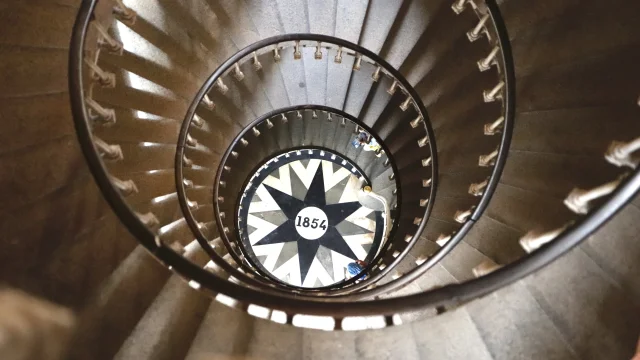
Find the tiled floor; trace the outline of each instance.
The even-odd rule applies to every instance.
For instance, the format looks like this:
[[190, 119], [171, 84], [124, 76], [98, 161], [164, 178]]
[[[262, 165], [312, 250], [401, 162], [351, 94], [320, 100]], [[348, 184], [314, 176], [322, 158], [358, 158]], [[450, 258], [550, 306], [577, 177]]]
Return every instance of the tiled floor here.
[[368, 260], [375, 255], [382, 241], [382, 231], [375, 231], [384, 228], [383, 206], [374, 209], [363, 206], [358, 198], [364, 196], [360, 190], [368, 181], [353, 164], [325, 150], [305, 149], [282, 154], [271, 160], [256, 172], [245, 189], [238, 216], [242, 242], [251, 260], [264, 272], [288, 284], [305, 287], [320, 287], [330, 285], [345, 279], [346, 266], [356, 260]]

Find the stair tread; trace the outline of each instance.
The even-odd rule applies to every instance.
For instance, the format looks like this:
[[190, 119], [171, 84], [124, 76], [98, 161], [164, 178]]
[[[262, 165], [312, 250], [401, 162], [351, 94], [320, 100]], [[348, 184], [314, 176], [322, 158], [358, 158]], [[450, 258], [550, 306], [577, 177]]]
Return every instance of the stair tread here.
[[438, 317], [411, 324], [416, 341], [420, 357], [418, 358], [462, 359], [469, 358], [490, 360], [492, 358], [472, 320], [465, 309], [457, 309], [450, 312], [437, 316]]
[[591, 236], [581, 245], [581, 249], [591, 258], [616, 282], [626, 291], [630, 293], [632, 299], [640, 299], [640, 278], [636, 275], [640, 273], [640, 245], [637, 240], [638, 228], [638, 219], [640, 215], [640, 209], [631, 203], [620, 212], [607, 224]]
[[469, 304], [466, 308], [494, 360], [507, 359], [579, 359], [558, 330], [528, 291], [525, 285], [517, 283]]
[[420, 354], [411, 327], [407, 325], [403, 325], [379, 330], [372, 330], [356, 332], [356, 349], [358, 354], [358, 358], [365, 359], [420, 359]]
[[208, 296], [190, 288], [183, 279], [174, 274], [169, 280], [156, 299], [150, 306], [143, 317], [114, 358], [119, 360], [136, 359], [172, 359], [181, 358], [185, 355], [211, 300]]
[[255, 318], [243, 311], [230, 308], [216, 301], [212, 301], [204, 317], [187, 355], [185, 360], [192, 360], [209, 359], [213, 357], [227, 358], [239, 357], [246, 353], [254, 328]]
[[[334, 36], [357, 44], [360, 37], [368, 4], [368, 0], [338, 0], [337, 3]], [[335, 55], [331, 53], [329, 61], [327, 75], [327, 84], [331, 84], [331, 90], [326, 93], [326, 104], [337, 109], [343, 109], [344, 103], [350, 80], [351, 74], [350, 75], [354, 60], [352, 57], [343, 57], [343, 64], [335, 64], [332, 59]]]
[[632, 304], [629, 297], [616, 285], [604, 276], [604, 272], [580, 249], [575, 249], [547, 267], [524, 281], [533, 296], [574, 349], [580, 359], [620, 358], [630, 358], [637, 340], [637, 335], [640, 331], [640, 326], [630, 314], [639, 312], [637, 305]]
[[357, 333], [348, 331], [336, 331], [332, 332], [324, 331], [303, 329], [303, 359], [311, 360], [314, 359], [353, 359], [358, 358], [358, 353], [356, 345], [356, 339]]
[[371, 1], [365, 18], [359, 44], [375, 53], [379, 53], [383, 46], [385, 40], [392, 26], [398, 12], [404, 1], [385, 2]]
[[472, 269], [479, 264], [490, 259], [476, 249], [468, 245], [465, 241], [461, 241], [441, 262], [444, 268], [445, 268], [460, 282], [472, 279], [475, 277], [472, 272]]
[[[148, 254], [147, 250], [138, 245], [101, 286], [98, 292], [96, 301], [90, 304], [84, 314], [79, 327], [77, 343], [72, 352], [73, 358], [82, 359], [90, 358], [101, 359], [111, 359], [135, 327], [138, 321], [145, 313], [165, 284], [171, 274]], [[102, 350], [99, 355], [94, 352], [99, 343]]]
[[304, 89], [307, 85], [304, 70], [304, 59], [296, 60], [294, 59], [293, 50], [291, 46], [280, 51], [281, 58], [278, 65], [283, 69], [282, 74], [285, 86], [291, 105], [300, 105], [307, 104], [307, 93]]
[[257, 319], [254, 324], [253, 332], [248, 341], [246, 356], [250, 358], [256, 357], [268, 359], [287, 359], [296, 360], [302, 358], [303, 352], [303, 329], [292, 326], [286, 326], [267, 320]]
[[268, 97], [273, 109], [279, 109], [290, 105], [289, 98], [283, 75], [286, 71], [285, 68], [275, 61], [272, 53], [268, 52], [258, 57], [262, 67], [259, 76], [261, 79], [261, 85]]
[[418, 1], [404, 1], [395, 18], [395, 21], [382, 48], [380, 53], [392, 67], [399, 69], [406, 58], [417, 43], [431, 20], [433, 11], [430, 7], [439, 5], [438, 2]]

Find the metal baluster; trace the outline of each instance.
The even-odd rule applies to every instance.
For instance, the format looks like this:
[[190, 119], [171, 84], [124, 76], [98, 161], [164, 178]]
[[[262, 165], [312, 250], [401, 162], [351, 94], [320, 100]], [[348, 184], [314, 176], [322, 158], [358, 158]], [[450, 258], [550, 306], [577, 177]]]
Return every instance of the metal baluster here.
[[185, 141], [186, 145], [192, 147], [196, 147], [198, 143], [196, 139], [194, 138], [189, 134], [188, 133]]
[[318, 41], [316, 47], [316, 49], [314, 53], [314, 57], [317, 61], [318, 60], [322, 59], [321, 42]]
[[483, 155], [479, 157], [479, 166], [484, 167], [494, 166], [496, 158], [498, 154], [498, 150], [497, 149], [487, 155]]
[[477, 62], [479, 70], [482, 72], [489, 70], [492, 64], [496, 64], [496, 57], [500, 49], [499, 46], [495, 46], [486, 58], [482, 59]]
[[198, 205], [197, 201], [192, 201], [187, 199], [187, 205], [189, 208], [190, 209], [194, 211], [198, 209], [199, 207], [199, 203]]
[[484, 130], [484, 134], [487, 135], [494, 135], [500, 132], [504, 123], [504, 116], [502, 116], [492, 123], [486, 124], [485, 123]]
[[215, 86], [222, 95], [226, 94], [229, 89], [224, 83], [221, 78], [218, 78], [215, 83]]
[[356, 53], [355, 57], [355, 61], [353, 66], [353, 70], [357, 71], [361, 69], [362, 54]]
[[109, 175], [109, 179], [111, 182], [118, 190], [123, 196], [128, 196], [134, 193], [138, 193], [139, 191], [133, 180], [122, 180], [114, 176]]
[[400, 105], [400, 109], [403, 111], [405, 111], [410, 107], [408, 106], [412, 103], [412, 99], [411, 96], [408, 96], [406, 100]]
[[183, 167], [187, 168], [191, 168], [193, 165], [193, 161], [190, 159], [185, 155], [183, 155]]
[[423, 147], [427, 145], [429, 143], [429, 139], [428, 136], [425, 136], [425, 137], [418, 140], [418, 145], [419, 147]]
[[423, 120], [423, 119], [422, 115], [419, 115], [416, 119], [410, 122], [411, 127], [414, 128], [418, 127]]
[[[244, 73], [242, 72], [238, 63], [235, 63], [234, 65], [233, 74], [234, 78], [238, 81], [242, 81], [245, 77]], [[223, 93], [227, 91], [225, 89], [225, 91]]]
[[92, 120], [101, 124], [102, 125], [110, 126], [116, 123], [116, 115], [115, 110], [102, 107], [101, 105], [94, 100], [90, 98], [86, 98], [85, 101], [86, 104], [89, 108], [89, 116]]
[[342, 51], [343, 51], [341, 46], [340, 46], [337, 51], [337, 53], [334, 59], [334, 62], [340, 64], [342, 61]]
[[396, 80], [394, 80], [392, 84], [388, 90], [387, 91], [388, 94], [393, 95], [394, 95], [397, 89], [398, 85], [398, 81]]
[[376, 68], [376, 69], [372, 75], [372, 78], [374, 82], [376, 82], [380, 79], [380, 75], [382, 67], [378, 65]]
[[454, 220], [459, 223], [463, 223], [467, 221], [468, 219], [472, 214], [475, 207], [472, 206], [471, 208], [465, 211], [456, 211], [455, 215], [454, 216]]
[[95, 63], [85, 58], [85, 63], [89, 66], [90, 70], [90, 75], [91, 79], [98, 83], [100, 86], [108, 88], [114, 88], [116, 84], [116, 79], [115, 74], [111, 73], [105, 71], [101, 68]]
[[475, 267], [474, 267], [472, 271], [475, 277], [479, 277], [487, 275], [503, 267], [503, 265], [498, 264], [491, 260], [486, 260], [481, 263]]
[[640, 137], [627, 143], [618, 141], [613, 141], [610, 145], [605, 154], [605, 159], [612, 164], [621, 167], [625, 166], [634, 169], [637, 167], [640, 162], [640, 159], [634, 159], [632, 155], [636, 151], [640, 150]]
[[194, 187], [194, 185], [193, 181], [187, 179], [183, 179], [182, 183], [185, 188], [190, 189]]
[[440, 234], [436, 241], [437, 244], [441, 247], [445, 246], [451, 239], [453, 234], [448, 235]]
[[526, 252], [531, 253], [545, 244], [553, 240], [563, 232], [567, 226], [551, 231], [544, 233], [540, 233], [536, 231], [530, 231], [521, 238], [519, 242], [522, 247]]
[[118, 18], [121, 22], [131, 25], [135, 24], [137, 17], [137, 13], [133, 10], [125, 5], [124, 6], [123, 0], [114, 0], [116, 4], [113, 10], [113, 12]]
[[486, 31], [485, 26], [486, 23], [489, 18], [489, 14], [485, 14], [479, 21], [479, 22], [474, 29], [468, 32], [467, 31], [467, 36], [470, 41], [473, 42], [480, 38], [481, 34]]
[[[143, 214], [136, 212], [135, 214], [142, 223], [146, 226], [150, 228], [157, 227], [160, 223], [156, 216], [152, 213], [150, 212]], [[159, 246], [162, 245], [157, 242], [155, 243]]]
[[209, 94], [205, 94], [201, 102], [206, 108], [212, 111], [215, 109], [215, 104], [210, 98], [208, 95]]
[[618, 179], [607, 183], [589, 190], [575, 188], [572, 190], [564, 201], [564, 204], [572, 211], [578, 214], [587, 214], [590, 209], [590, 202], [599, 198], [609, 195], [618, 187], [622, 180]]
[[93, 21], [92, 23], [98, 32], [100, 36], [97, 41], [100, 48], [112, 53], [119, 55], [123, 55], [123, 44], [113, 38], [108, 32], [99, 22]]
[[116, 161], [120, 161], [124, 159], [121, 147], [118, 145], [110, 145], [105, 142], [98, 137], [94, 137], [94, 143], [98, 153], [100, 154], [100, 156], [106, 160]]
[[466, 7], [467, 3], [471, 5], [474, 10], [477, 7], [474, 2], [473, 0], [456, 0], [452, 6], [453, 11], [457, 14], [459, 14], [463, 12]]
[[474, 196], [482, 196], [484, 193], [486, 186], [488, 185], [489, 179], [479, 183], [472, 183], [469, 188], [469, 194], [473, 195]]
[[281, 55], [280, 55], [278, 46], [277, 43], [274, 47], [273, 52], [274, 62], [279, 62], [281, 59]]
[[252, 54], [253, 61], [252, 63], [255, 71], [259, 71], [262, 69], [262, 65], [259, 60], [256, 52], [254, 51]]
[[199, 116], [200, 115], [194, 114], [193, 118], [192, 119], [192, 124], [199, 128], [201, 128], [204, 124], [204, 119]]
[[302, 57], [302, 55], [300, 49], [300, 42], [298, 39], [296, 42], [295, 40], [294, 51], [294, 59], [297, 60], [301, 59]]
[[485, 90], [483, 93], [483, 97], [485, 102], [492, 102], [496, 100], [496, 99], [500, 99], [502, 98], [502, 94], [501, 92], [505, 85], [505, 81], [500, 81], [493, 89], [489, 90]]

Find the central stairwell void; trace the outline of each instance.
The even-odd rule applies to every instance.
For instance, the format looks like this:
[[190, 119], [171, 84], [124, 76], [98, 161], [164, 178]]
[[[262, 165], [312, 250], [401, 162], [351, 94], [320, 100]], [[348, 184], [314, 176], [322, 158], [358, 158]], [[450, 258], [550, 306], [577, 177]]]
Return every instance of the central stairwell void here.
[[347, 160], [327, 149], [302, 148], [277, 155], [258, 168], [249, 179], [242, 193], [237, 212], [237, 225], [240, 243], [250, 262], [262, 271], [292, 285], [311, 287], [323, 287], [344, 280], [348, 265], [360, 260], [368, 263], [377, 253], [387, 236], [388, 199], [371, 197], [363, 189], [368, 185], [363, 173]]
[[[529, 194], [497, 192], [506, 164], [522, 155], [510, 151], [515, 115], [515, 72], [509, 36], [496, 0], [458, 0], [438, 5], [444, 37], [426, 47], [419, 45], [430, 34], [419, 28], [421, 1], [374, 2], [359, 8], [357, 2], [339, 5], [336, 16], [349, 12], [369, 20], [360, 38], [334, 32], [284, 31], [273, 33], [273, 8], [261, 3], [238, 17], [238, 27], [253, 23], [262, 36], [252, 37], [234, 27], [230, 6], [206, 2], [218, 18], [228, 21], [218, 34], [191, 21], [185, 30], [166, 28], [153, 7], [106, 0], [83, 1], [74, 30], [70, 62], [70, 91], [78, 139], [96, 181], [113, 210], [145, 249], [191, 287], [224, 304], [276, 323], [326, 330], [365, 330], [423, 321], [426, 327], [433, 318], [513, 283], [547, 265], [580, 243], [628, 202], [640, 186], [639, 172], [622, 172], [594, 190], [573, 190], [563, 203], [580, 218], [548, 215], [547, 229], [537, 228], [511, 243], [488, 243], [494, 233], [513, 238], [514, 228], [484, 215], [491, 201], [507, 208], [530, 202]], [[635, 143], [613, 143], [605, 158], [614, 165], [635, 168]], [[375, 48], [364, 38], [381, 29], [407, 41]], [[191, 9], [178, 2], [167, 6], [175, 17], [184, 20]], [[411, 21], [391, 28], [394, 17], [407, 16]], [[276, 21], [292, 26], [281, 7]], [[187, 44], [199, 58], [192, 58], [179, 51]], [[227, 46], [233, 50], [219, 53], [211, 49]], [[484, 231], [484, 236], [470, 238], [471, 231]]]

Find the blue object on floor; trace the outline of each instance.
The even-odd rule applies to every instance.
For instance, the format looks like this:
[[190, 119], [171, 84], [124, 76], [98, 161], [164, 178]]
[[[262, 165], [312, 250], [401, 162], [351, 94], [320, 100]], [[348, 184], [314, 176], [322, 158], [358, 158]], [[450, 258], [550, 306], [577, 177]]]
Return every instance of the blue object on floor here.
[[[350, 263], [347, 265], [347, 269], [348, 273], [351, 277], [356, 276], [361, 273], [364, 269], [362, 266], [357, 263], [353, 262], [354, 263]], [[363, 275], [360, 279], [364, 278], [364, 273]]]

